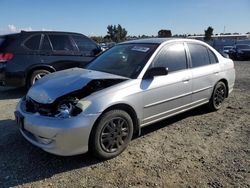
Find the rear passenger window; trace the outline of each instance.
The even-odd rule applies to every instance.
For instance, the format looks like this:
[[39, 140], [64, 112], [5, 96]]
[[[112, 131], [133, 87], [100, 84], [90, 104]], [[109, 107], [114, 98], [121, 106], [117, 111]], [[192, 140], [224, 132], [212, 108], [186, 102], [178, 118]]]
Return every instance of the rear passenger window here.
[[218, 60], [215, 54], [209, 49], [208, 48], [208, 52], [210, 61], [211, 64], [218, 63]]
[[48, 51], [52, 50], [50, 43], [47, 36], [48, 35], [44, 35], [42, 43], [41, 50], [45, 50], [46, 51], [47, 50]]
[[95, 55], [95, 51], [98, 50], [96, 44], [90, 40], [81, 36], [72, 36], [79, 50], [79, 51], [83, 52], [84, 55], [89, 56]]
[[205, 46], [197, 44], [193, 44], [189, 43], [188, 45], [187, 43], [190, 52], [192, 63], [192, 67], [198, 67], [208, 65], [210, 64], [210, 61], [207, 49]]
[[38, 35], [33, 36], [27, 40], [24, 44], [25, 46], [31, 50], [39, 50], [41, 38], [41, 35], [40, 34]]
[[74, 49], [74, 48], [70, 40], [69, 36], [65, 35], [49, 35], [50, 40], [53, 48], [53, 50], [60, 51], [73, 51]]
[[176, 43], [178, 44], [169, 45], [163, 48], [160, 52], [155, 62], [154, 63], [154, 67], [164, 67], [168, 68], [168, 71], [171, 72], [186, 69], [187, 67], [186, 53], [185, 52], [184, 45], [181, 43]]

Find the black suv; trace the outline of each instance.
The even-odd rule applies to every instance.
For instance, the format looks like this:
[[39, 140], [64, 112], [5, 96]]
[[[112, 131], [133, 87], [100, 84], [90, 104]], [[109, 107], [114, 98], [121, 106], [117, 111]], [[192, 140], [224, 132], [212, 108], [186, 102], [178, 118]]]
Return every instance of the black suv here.
[[22, 31], [21, 33], [5, 35], [0, 36], [0, 86], [25, 86], [30, 87], [36, 80], [49, 73], [73, 67], [83, 67], [88, 64], [91, 60], [101, 52], [100, 48], [94, 41], [83, 35], [78, 33], [64, 32], [36, 31], [28, 32]]

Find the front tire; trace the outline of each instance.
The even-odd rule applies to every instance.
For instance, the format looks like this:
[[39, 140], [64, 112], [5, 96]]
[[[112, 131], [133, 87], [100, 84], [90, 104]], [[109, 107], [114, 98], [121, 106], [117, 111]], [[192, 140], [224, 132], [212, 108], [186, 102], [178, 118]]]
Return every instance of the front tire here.
[[112, 110], [103, 114], [92, 131], [90, 139], [90, 142], [89, 147], [91, 152], [97, 157], [101, 159], [110, 159], [115, 157], [122, 153], [125, 150], [129, 143], [132, 138], [133, 132], [133, 122], [129, 114], [126, 112], [122, 110]]
[[225, 83], [220, 81], [220, 82], [217, 83], [214, 89], [213, 93], [209, 102], [208, 106], [211, 111], [216, 111], [220, 109], [221, 108], [225, 98], [226, 98], [227, 93], [227, 89]]

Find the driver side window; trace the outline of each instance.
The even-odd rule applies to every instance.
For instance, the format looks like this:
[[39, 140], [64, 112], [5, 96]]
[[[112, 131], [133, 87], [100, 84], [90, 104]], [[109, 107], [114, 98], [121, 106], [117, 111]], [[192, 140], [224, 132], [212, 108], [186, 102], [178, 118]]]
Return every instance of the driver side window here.
[[178, 43], [169, 45], [163, 47], [157, 56], [155, 61], [153, 63], [153, 67], [164, 67], [168, 68], [168, 72], [170, 73], [171, 72], [182, 70], [187, 68], [187, 61], [185, 49], [183, 43]]

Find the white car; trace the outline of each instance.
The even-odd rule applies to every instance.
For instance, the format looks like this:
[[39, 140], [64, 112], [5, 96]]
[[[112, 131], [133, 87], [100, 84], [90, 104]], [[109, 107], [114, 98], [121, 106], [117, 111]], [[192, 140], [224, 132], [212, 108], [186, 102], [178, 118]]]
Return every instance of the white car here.
[[222, 56], [210, 46], [201, 41], [186, 39], [171, 39], [155, 38], [130, 41], [119, 44], [106, 51], [89, 64], [87, 69], [76, 68], [50, 74], [39, 80], [35, 84], [17, 106], [15, 115], [22, 134], [28, 141], [48, 152], [60, 155], [74, 155], [91, 151], [98, 157], [107, 159], [117, 156], [128, 146], [133, 134], [140, 133], [141, 128], [145, 126], [205, 104], [212, 110], [220, 109], [225, 98], [232, 92], [235, 79], [235, 71], [233, 61]]

